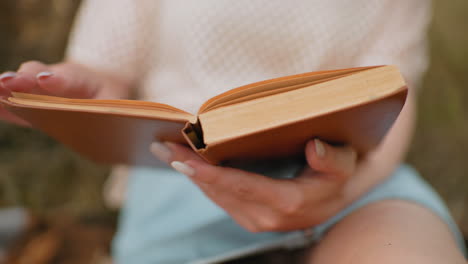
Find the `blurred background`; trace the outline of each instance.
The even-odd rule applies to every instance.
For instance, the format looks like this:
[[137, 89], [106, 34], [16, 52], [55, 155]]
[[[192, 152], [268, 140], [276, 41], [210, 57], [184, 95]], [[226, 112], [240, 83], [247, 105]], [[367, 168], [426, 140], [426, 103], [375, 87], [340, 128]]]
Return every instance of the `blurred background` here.
[[[78, 156], [39, 132], [0, 122], [0, 207], [23, 206], [31, 210], [30, 229], [11, 247], [8, 263], [106, 263], [110, 240], [115, 229], [117, 212], [107, 209], [104, 205], [102, 197], [103, 184], [109, 171], [108, 167], [97, 165]], [[468, 0], [435, 0], [433, 5], [434, 13], [429, 35], [431, 63], [420, 90], [419, 101], [419, 117], [416, 133], [408, 159], [439, 192], [448, 204], [457, 222], [468, 238], [468, 33]], [[21, 62], [29, 60], [38, 60], [49, 63], [59, 62], [62, 58], [68, 35], [79, 0], [1, 0], [0, 5], [0, 72], [17, 69]]]

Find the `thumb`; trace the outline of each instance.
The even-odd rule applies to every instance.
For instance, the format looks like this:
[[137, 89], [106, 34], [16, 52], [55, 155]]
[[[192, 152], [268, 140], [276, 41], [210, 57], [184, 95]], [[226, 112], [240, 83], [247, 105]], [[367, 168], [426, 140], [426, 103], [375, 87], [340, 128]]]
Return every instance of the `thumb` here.
[[318, 139], [315, 139], [308, 142], [305, 149], [306, 159], [310, 167], [314, 170], [330, 177], [337, 178], [341, 180], [345, 180], [355, 172], [357, 160], [357, 154], [355, 150], [349, 146], [339, 147], [332, 146]]
[[304, 169], [298, 177], [293, 180], [302, 188], [304, 193], [314, 193], [314, 196], [318, 199], [322, 199], [337, 198], [341, 197], [340, 193], [348, 179], [353, 175], [356, 168], [357, 156], [356, 152], [350, 147], [338, 147], [332, 146], [318, 139], [315, 139], [308, 142], [305, 149], [306, 157], [309, 166]]
[[62, 63], [49, 67], [50, 71], [42, 71], [36, 75], [38, 85], [44, 90], [52, 95], [73, 98], [93, 98], [97, 93], [100, 87], [100, 79], [97, 74], [78, 64], [68, 63]]

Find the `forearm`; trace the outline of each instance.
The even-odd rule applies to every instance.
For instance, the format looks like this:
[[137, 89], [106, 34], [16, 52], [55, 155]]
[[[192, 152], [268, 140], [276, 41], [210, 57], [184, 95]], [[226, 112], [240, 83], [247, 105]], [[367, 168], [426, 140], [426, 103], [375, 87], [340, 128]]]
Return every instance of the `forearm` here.
[[358, 166], [355, 175], [348, 181], [344, 194], [344, 203], [348, 204], [355, 200], [377, 184], [389, 177], [392, 173], [403, 160], [407, 151], [413, 132], [414, 128], [416, 108], [416, 103], [415, 92], [411, 90], [406, 103], [398, 119], [383, 142], [377, 150], [369, 154]]

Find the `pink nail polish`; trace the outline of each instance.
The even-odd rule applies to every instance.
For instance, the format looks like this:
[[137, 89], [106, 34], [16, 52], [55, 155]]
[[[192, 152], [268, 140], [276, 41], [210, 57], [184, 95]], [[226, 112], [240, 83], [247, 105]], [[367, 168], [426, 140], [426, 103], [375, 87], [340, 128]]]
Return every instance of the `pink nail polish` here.
[[52, 72], [41, 72], [37, 74], [36, 77], [36, 78], [40, 80], [44, 80], [54, 75]]
[[16, 77], [17, 76], [15, 72], [7, 72], [1, 75], [0, 76], [0, 81], [2, 82], [6, 82]]

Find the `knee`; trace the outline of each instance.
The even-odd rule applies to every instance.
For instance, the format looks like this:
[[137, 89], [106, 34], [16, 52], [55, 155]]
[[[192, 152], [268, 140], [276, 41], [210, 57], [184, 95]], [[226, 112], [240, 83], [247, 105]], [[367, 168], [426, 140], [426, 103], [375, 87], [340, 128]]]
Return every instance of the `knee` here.
[[385, 264], [396, 263], [400, 264], [411, 263], [421, 264], [444, 263], [466, 263], [464, 257], [458, 249], [451, 233], [444, 222], [437, 216], [425, 208], [405, 201], [383, 201], [365, 207], [348, 216], [329, 231], [322, 240], [310, 253], [306, 263], [331, 263], [335, 264], [348, 263], [371, 264], [378, 263]]

